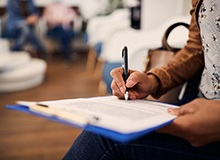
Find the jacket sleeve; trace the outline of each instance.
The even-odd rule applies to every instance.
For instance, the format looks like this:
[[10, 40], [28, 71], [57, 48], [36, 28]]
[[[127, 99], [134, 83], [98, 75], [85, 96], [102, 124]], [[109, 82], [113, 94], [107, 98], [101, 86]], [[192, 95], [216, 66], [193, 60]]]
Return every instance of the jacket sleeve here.
[[199, 30], [196, 19], [195, 13], [197, 2], [199, 0], [192, 0], [192, 7], [193, 7], [190, 12], [191, 16], [191, 20], [189, 30], [189, 37], [185, 46], [179, 51], [175, 55], [171, 61], [166, 65], [162, 67], [158, 68], [155, 68], [147, 72], [147, 74], [151, 74], [155, 75], [158, 79], [159, 83], [159, 88], [157, 92], [152, 94], [155, 98], [158, 98], [169, 90], [183, 83], [191, 78], [197, 73], [202, 71], [204, 67], [204, 58], [202, 48], [202, 44]]

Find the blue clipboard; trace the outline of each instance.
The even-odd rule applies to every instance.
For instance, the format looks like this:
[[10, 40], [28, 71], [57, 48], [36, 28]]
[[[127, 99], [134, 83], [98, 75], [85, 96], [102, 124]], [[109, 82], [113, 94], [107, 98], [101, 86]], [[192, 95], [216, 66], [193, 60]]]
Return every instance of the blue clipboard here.
[[29, 109], [29, 107], [22, 105], [6, 105], [6, 108], [9, 109], [18, 111], [22, 112], [36, 116], [47, 119], [63, 124], [77, 128], [86, 130], [113, 140], [120, 142], [128, 142], [134, 140], [152, 132], [172, 122], [173, 120], [167, 122], [155, 127], [149, 128], [145, 130], [137, 132], [135, 132], [127, 134], [121, 133], [111, 130], [95, 126], [89, 123], [83, 126], [60, 118], [56, 116], [43, 114], [44, 113], [35, 112]]

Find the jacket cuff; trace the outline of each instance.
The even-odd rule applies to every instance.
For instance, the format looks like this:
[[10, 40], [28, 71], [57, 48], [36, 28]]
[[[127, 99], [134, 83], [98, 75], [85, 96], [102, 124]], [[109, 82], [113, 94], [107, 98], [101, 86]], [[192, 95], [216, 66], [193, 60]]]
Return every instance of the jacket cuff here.
[[153, 75], [157, 78], [159, 85], [157, 91], [151, 94], [151, 96], [155, 97], [153, 98], [158, 98], [164, 94], [168, 91], [168, 88], [170, 81], [169, 73], [168, 75], [167, 73], [164, 69], [163, 71], [163, 68], [154, 68], [145, 73], [148, 75]]

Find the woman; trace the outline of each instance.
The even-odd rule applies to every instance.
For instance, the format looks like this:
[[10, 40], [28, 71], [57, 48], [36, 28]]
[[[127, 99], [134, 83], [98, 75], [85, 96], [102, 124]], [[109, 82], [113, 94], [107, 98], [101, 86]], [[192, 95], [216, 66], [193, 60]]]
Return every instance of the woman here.
[[126, 143], [120, 143], [112, 141], [85, 131], [79, 136], [69, 151], [63, 159], [78, 159], [82, 160], [89, 159], [132, 159], [136, 160], [143, 159], [163, 159], [193, 160], [197, 159], [201, 160], [205, 159], [210, 160], [220, 159], [220, 154], [219, 150], [220, 144], [220, 100], [220, 66], [219, 60], [220, 56], [220, 0], [192, 0], [192, 4], [193, 8], [191, 12], [192, 17], [190, 27], [189, 38], [184, 48], [178, 52], [174, 59], [164, 67], [153, 69], [146, 73], [130, 70], [130, 74], [125, 84], [122, 77], [123, 69], [118, 67], [110, 73], [113, 78], [112, 85], [113, 94], [119, 98], [124, 98], [125, 87], [129, 88], [129, 99], [145, 98], [150, 94], [157, 98], [170, 89], [184, 82], [203, 70], [200, 86], [200, 92], [199, 97], [192, 101], [183, 105], [177, 109], [168, 109], [169, 112], [178, 116], [173, 123], [159, 130], [134, 141]]

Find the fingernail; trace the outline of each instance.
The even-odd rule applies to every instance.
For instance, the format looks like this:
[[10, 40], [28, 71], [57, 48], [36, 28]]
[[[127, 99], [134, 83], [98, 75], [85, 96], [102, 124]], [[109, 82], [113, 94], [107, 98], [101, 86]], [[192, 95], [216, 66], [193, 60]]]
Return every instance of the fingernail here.
[[172, 108], [168, 108], [167, 111], [172, 114], [174, 114], [174, 112]]
[[126, 92], [125, 91], [123, 87], [120, 87], [121, 94], [122, 93]]
[[135, 83], [131, 80], [127, 80], [126, 84], [127, 86], [131, 86]]

